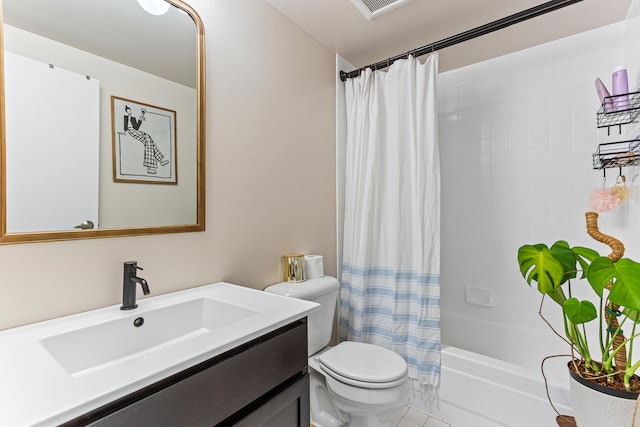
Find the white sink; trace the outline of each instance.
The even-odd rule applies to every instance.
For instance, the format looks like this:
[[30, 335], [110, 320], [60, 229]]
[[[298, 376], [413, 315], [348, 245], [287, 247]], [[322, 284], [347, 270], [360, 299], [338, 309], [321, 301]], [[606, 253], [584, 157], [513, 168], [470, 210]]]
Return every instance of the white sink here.
[[212, 298], [205, 297], [140, 313], [132, 312], [129, 316], [115, 320], [107, 321], [45, 338], [40, 341], [45, 348], [68, 373], [74, 376], [85, 374], [118, 363], [122, 363], [160, 347], [175, 345], [254, 315], [259, 311]]
[[[318, 308], [317, 304], [221, 282], [138, 300], [139, 307], [130, 311], [119, 310], [120, 304], [7, 330], [0, 332], [0, 426], [23, 427], [46, 427], [63, 423], [226, 352], [305, 316]], [[137, 328], [133, 322], [140, 317], [145, 322]]]

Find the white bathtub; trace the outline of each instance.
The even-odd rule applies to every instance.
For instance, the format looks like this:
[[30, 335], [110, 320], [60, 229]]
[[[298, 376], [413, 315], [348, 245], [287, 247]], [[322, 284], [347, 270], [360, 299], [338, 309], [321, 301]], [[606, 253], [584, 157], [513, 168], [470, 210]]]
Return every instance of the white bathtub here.
[[[411, 399], [410, 405], [458, 427], [558, 427], [555, 421], [556, 415], [547, 400], [543, 378], [539, 370], [531, 371], [509, 363], [453, 347], [443, 346], [441, 380], [436, 400], [429, 402], [425, 402], [415, 397]], [[550, 393], [556, 407], [562, 414], [572, 415], [569, 400], [568, 382], [566, 386], [554, 384], [550, 385]]]

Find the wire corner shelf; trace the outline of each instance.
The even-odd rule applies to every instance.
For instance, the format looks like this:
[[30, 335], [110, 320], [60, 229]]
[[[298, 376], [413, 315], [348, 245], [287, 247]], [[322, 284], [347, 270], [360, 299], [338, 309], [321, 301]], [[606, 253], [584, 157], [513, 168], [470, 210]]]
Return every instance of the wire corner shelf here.
[[603, 143], [599, 144], [597, 149], [593, 156], [593, 169], [619, 168], [624, 167], [635, 166], [640, 164], [640, 139], [635, 139], [626, 141]]
[[604, 101], [597, 112], [597, 128], [608, 128], [614, 126], [621, 126], [633, 122], [640, 114], [640, 91], [604, 97]]

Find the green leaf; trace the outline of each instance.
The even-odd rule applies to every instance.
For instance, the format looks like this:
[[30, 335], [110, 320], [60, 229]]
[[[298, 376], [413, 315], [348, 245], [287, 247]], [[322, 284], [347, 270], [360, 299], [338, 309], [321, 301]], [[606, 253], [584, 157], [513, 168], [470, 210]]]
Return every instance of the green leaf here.
[[572, 278], [575, 278], [577, 274], [576, 269], [576, 255], [571, 249], [566, 241], [558, 241], [554, 243], [550, 249], [550, 251], [554, 258], [561, 263], [564, 271], [563, 279], [561, 280], [561, 284]]
[[557, 287], [554, 291], [547, 294], [550, 298], [561, 306], [562, 306], [564, 302], [567, 299], [562, 288], [563, 287]]
[[563, 304], [563, 309], [569, 320], [574, 324], [579, 324], [586, 323], [597, 318], [598, 314], [595, 305], [588, 300], [580, 301], [575, 298], [568, 298]]
[[581, 279], [586, 277], [586, 272], [589, 266], [592, 261], [600, 256], [597, 251], [589, 248], [581, 247], [577, 246], [572, 248], [572, 249], [576, 256], [578, 262], [582, 271]]
[[607, 257], [599, 257], [592, 261], [587, 271], [587, 279], [590, 284], [596, 293], [601, 297], [603, 296], [603, 291], [607, 285], [616, 275], [616, 270], [613, 262]]
[[616, 304], [633, 310], [640, 311], [640, 264], [630, 259], [625, 258], [612, 265], [615, 269], [614, 282], [610, 291], [609, 299]]
[[624, 308], [623, 310], [623, 314], [635, 323], [640, 323], [640, 311], [632, 310], [633, 309]]
[[[564, 276], [565, 270], [562, 263], [556, 259], [547, 246], [543, 244], [525, 245], [519, 248], [518, 253], [518, 260], [521, 274], [530, 286], [532, 281], [537, 282], [539, 292], [546, 294], [553, 292], [565, 280]], [[558, 245], [554, 251], [562, 253], [561, 245]]]

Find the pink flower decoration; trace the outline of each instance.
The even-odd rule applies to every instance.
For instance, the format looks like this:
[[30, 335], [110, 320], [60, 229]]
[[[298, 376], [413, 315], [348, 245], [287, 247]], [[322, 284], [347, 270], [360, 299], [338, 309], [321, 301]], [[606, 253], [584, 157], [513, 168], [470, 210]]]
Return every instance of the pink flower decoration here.
[[601, 188], [592, 191], [590, 197], [590, 208], [594, 211], [600, 213], [609, 211], [613, 209], [618, 206], [621, 202], [620, 198], [612, 188]]
[[602, 188], [593, 190], [590, 196], [590, 208], [598, 213], [610, 211], [625, 201], [628, 195], [628, 189], [625, 184], [626, 180], [624, 176], [619, 176], [615, 186], [608, 188]]

